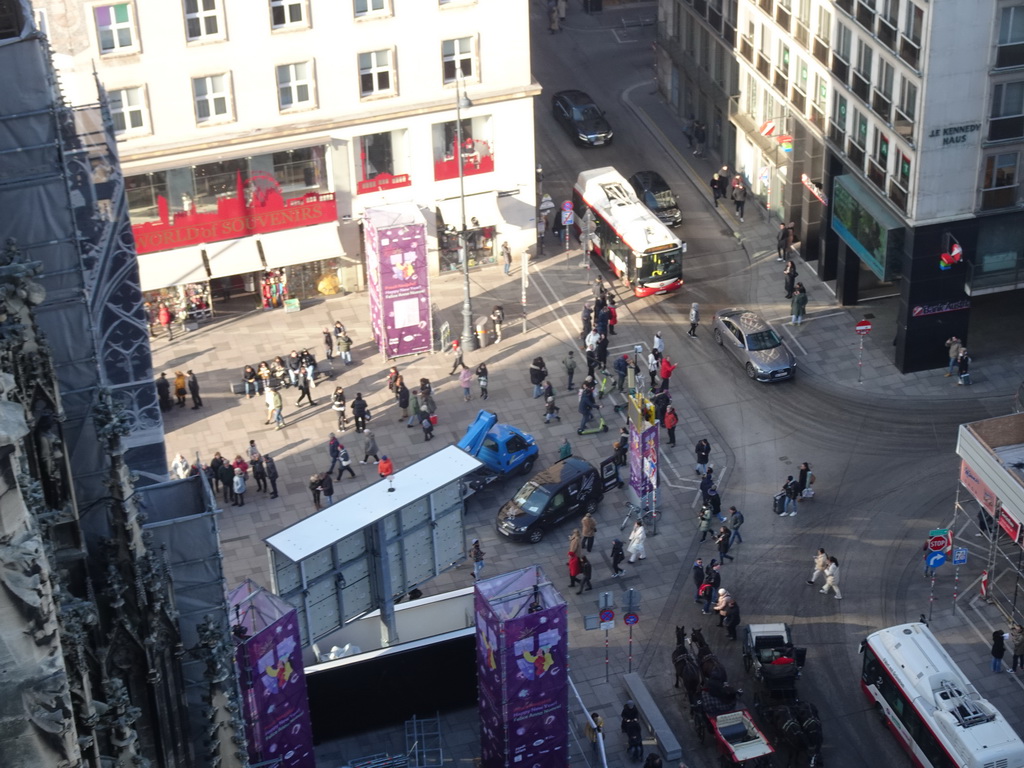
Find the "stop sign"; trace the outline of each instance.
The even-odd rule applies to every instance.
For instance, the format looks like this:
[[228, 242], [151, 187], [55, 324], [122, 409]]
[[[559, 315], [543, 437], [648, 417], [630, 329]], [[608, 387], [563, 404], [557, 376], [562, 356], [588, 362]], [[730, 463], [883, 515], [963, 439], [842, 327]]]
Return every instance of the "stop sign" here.
[[937, 552], [944, 550], [947, 544], [947, 539], [945, 535], [930, 535], [928, 542], [928, 547], [930, 551]]
[[872, 325], [870, 321], [866, 319], [864, 319], [856, 323], [855, 330], [858, 335], [865, 335], [869, 334], [872, 329]]

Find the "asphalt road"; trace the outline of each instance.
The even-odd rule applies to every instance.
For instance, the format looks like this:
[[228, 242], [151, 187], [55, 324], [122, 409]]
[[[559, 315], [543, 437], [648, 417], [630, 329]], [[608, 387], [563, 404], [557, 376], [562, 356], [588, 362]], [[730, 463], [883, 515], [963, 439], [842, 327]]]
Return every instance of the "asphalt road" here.
[[[567, 199], [578, 171], [613, 164], [624, 176], [646, 168], [659, 170], [677, 192], [684, 214], [683, 235], [690, 247], [684, 262], [685, 288], [675, 295], [632, 303], [632, 310], [649, 327], [664, 327], [669, 353], [683, 358], [686, 374], [679, 390], [673, 386], [676, 407], [698, 412], [709, 429], [717, 463], [728, 464], [723, 498], [747, 512], [746, 540], [724, 580], [743, 608], [743, 622], [788, 621], [797, 643], [808, 647], [808, 663], [799, 685], [799, 695], [817, 705], [824, 723], [827, 765], [834, 768], [910, 765], [900, 747], [871, 714], [859, 689], [858, 641], [875, 628], [917, 618], [922, 606], [906, 604], [905, 594], [908, 581], [918, 577], [918, 540], [922, 531], [949, 519], [953, 507], [956, 429], [960, 423], [1004, 412], [1002, 403], [974, 403], [951, 410], [946, 402], [870, 401], [806, 376], [776, 385], [756, 384], [714, 343], [706, 322], [695, 341], [686, 338], [681, 325], [690, 301], [700, 301], [705, 318], [722, 306], [741, 305], [752, 296], [748, 256], [711, 209], [704, 190], [695, 188], [674, 161], [662, 152], [621, 101], [628, 88], [654, 88], [650, 29], [624, 44], [608, 29], [534, 38], [534, 71], [545, 90], [537, 105], [537, 155], [545, 171], [544, 189], [558, 201]], [[652, 641], [641, 647], [635, 662], [675, 723], [691, 762], [700, 765], [718, 761], [712, 746], [699, 747], [685, 719], [684, 699], [672, 685], [670, 657], [676, 625], [702, 626], [735, 680], [750, 691], [744, 698], [750, 705], [756, 686], [743, 674], [738, 643], [729, 644], [693, 604], [689, 570], [663, 574], [671, 596], [647, 630]], [[550, 115], [550, 94], [569, 87], [588, 91], [606, 112], [616, 134], [613, 146], [594, 149], [577, 148]], [[764, 502], [804, 460], [813, 463], [821, 491], [814, 501], [803, 505], [797, 518], [776, 518]], [[804, 583], [811, 571], [813, 553], [822, 545], [842, 563], [844, 602], [825, 597]], [[714, 553], [694, 540], [679, 542], [687, 551], [683, 563]], [[682, 446], [682, 458], [673, 458], [678, 473], [689, 474], [689, 446]], [[692, 497], [678, 495], [683, 506]]]

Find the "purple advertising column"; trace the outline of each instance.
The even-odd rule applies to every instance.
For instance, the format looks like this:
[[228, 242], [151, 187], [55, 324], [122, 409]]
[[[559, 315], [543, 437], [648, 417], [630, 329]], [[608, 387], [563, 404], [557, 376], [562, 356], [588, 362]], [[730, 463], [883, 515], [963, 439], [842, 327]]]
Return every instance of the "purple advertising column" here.
[[299, 630], [296, 611], [274, 595], [248, 581], [229, 594], [229, 604], [237, 610], [238, 624], [250, 633], [237, 647], [236, 660], [241, 684], [249, 757], [252, 764], [278, 760], [280, 768], [316, 768]]
[[567, 709], [568, 685], [567, 607], [564, 600], [537, 566], [476, 582], [478, 684], [480, 689], [481, 758], [483, 768], [510, 768], [515, 765], [533, 768], [563, 768], [569, 761]]
[[384, 208], [366, 209], [364, 219], [371, 320], [378, 346], [386, 357], [390, 358], [430, 351], [433, 345], [432, 322], [427, 261], [426, 225], [416, 207], [409, 203]]
[[638, 430], [634, 422], [630, 421], [629, 431], [630, 449], [629, 453], [630, 473], [630, 486], [641, 500], [656, 488], [657, 480], [658, 453], [659, 443], [659, 425], [646, 425], [642, 431]]

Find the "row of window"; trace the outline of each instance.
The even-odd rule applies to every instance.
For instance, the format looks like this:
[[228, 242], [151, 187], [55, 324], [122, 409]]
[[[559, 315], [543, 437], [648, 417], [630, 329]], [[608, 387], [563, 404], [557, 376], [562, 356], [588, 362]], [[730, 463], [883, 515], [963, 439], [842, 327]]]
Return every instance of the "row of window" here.
[[[136, 27], [135, 8], [131, 1], [94, 6], [93, 11], [100, 54], [120, 54], [137, 52], [139, 47], [139, 35]], [[225, 0], [182, 0], [185, 38], [189, 42], [208, 42], [225, 40], [227, 36], [224, 15]], [[308, 0], [266, 0], [270, 29], [277, 30], [308, 28], [310, 24]], [[392, 0], [351, 0], [355, 18], [389, 16], [393, 14]], [[437, 0], [438, 6], [469, 4], [477, 0]]]
[[[219, 73], [191, 79], [196, 123], [228, 122], [234, 119], [231, 73]], [[283, 112], [299, 109], [311, 109], [317, 107], [315, 68], [313, 60], [279, 65], [275, 69], [278, 109]], [[360, 98], [397, 95], [395, 56], [393, 48], [357, 54]], [[145, 88], [141, 86], [110, 90], [109, 99], [116, 131], [120, 134], [146, 134], [152, 132], [146, 107]], [[468, 37], [442, 41], [441, 66], [443, 83], [450, 83], [459, 78], [473, 78], [476, 59], [475, 38]]]

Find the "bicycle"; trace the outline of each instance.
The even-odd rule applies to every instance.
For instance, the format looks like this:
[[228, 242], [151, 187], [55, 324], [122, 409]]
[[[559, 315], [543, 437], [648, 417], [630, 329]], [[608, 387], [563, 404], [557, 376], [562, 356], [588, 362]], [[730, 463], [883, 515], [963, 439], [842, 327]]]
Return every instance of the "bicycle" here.
[[656, 524], [657, 512], [652, 510], [646, 505], [642, 508], [628, 501], [626, 503], [627, 512], [620, 526], [620, 530], [624, 530], [630, 520], [641, 521], [646, 526], [652, 526]]

